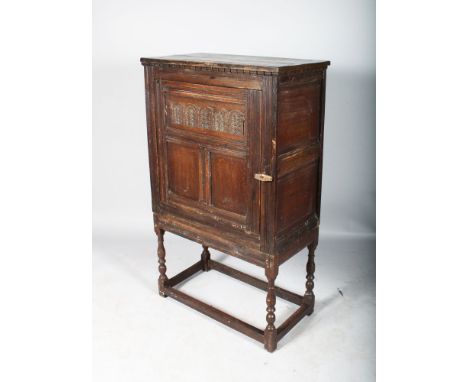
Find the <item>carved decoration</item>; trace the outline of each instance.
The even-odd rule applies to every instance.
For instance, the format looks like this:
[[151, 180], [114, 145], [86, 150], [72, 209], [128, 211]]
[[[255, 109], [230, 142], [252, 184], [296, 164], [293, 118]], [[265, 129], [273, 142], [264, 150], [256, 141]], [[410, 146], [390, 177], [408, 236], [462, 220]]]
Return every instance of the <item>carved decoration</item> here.
[[214, 112], [213, 108], [207, 108], [209, 107], [205, 108], [202, 108], [200, 112], [200, 127], [204, 129], [210, 129], [213, 123], [213, 118]]
[[171, 106], [171, 114], [173, 123], [178, 124], [182, 124], [183, 122], [183, 112], [182, 105], [174, 104], [172, 105]]
[[170, 102], [170, 122], [174, 125], [184, 125], [190, 127], [222, 132], [235, 135], [244, 135], [244, 125], [245, 117], [244, 113], [236, 110], [217, 109], [213, 107], [200, 107], [192, 104], [176, 103]]
[[[190, 70], [208, 72], [244, 73], [262, 76], [278, 76], [278, 71], [269, 71], [264, 69], [260, 70], [256, 68], [239, 68], [225, 67], [201, 66], [196, 64], [184, 63], [183, 64], [152, 62], [145, 59], [141, 61], [144, 66], [152, 66], [159, 70]], [[324, 78], [324, 72], [323, 68], [316, 68], [313, 63], [312, 65], [303, 65], [291, 66], [286, 69], [283, 69], [282, 72], [287, 74], [291, 73], [295, 74], [298, 73], [317, 74], [322, 78]]]

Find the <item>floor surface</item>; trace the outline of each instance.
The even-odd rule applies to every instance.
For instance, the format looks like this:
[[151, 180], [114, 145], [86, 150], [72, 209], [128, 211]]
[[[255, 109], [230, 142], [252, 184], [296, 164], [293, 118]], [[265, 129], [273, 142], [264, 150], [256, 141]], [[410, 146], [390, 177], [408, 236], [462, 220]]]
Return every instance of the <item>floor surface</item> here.
[[[313, 315], [305, 318], [282, 339], [274, 353], [268, 353], [261, 344], [201, 314], [170, 298], [161, 298], [157, 292], [157, 271], [156, 238], [151, 232], [146, 235], [95, 234], [93, 246], [93, 367], [95, 382], [130, 382], [227, 381], [258, 382], [263, 381], [366, 382], [375, 380], [375, 238], [365, 238], [321, 236], [316, 255], [316, 274], [315, 283], [316, 307]], [[262, 329], [266, 326], [265, 292], [214, 271], [210, 271], [193, 277], [180, 285], [180, 289]], [[197, 244], [167, 233], [165, 237], [169, 278], [198, 260], [203, 248]], [[305, 269], [307, 254], [304, 250], [280, 267], [277, 285], [303, 295], [305, 287]], [[253, 275], [264, 279], [262, 269], [212, 250], [212, 258]], [[280, 325], [298, 306], [277, 298], [276, 323]]]

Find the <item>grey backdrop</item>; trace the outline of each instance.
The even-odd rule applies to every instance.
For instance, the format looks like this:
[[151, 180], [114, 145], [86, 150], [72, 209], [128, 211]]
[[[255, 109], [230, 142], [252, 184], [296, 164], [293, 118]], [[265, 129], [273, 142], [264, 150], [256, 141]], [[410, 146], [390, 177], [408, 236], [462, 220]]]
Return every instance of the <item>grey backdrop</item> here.
[[147, 229], [152, 226], [147, 157], [143, 70], [139, 62], [139, 57], [194, 52], [212, 52], [332, 60], [328, 71], [325, 128], [324, 167], [321, 229], [322, 233], [371, 234], [375, 233], [375, 35], [374, 2], [369, 0], [346, 1], [238, 1], [234, 2], [196, 1], [95, 0], [93, 30], [93, 211], [95, 230], [120, 229]]

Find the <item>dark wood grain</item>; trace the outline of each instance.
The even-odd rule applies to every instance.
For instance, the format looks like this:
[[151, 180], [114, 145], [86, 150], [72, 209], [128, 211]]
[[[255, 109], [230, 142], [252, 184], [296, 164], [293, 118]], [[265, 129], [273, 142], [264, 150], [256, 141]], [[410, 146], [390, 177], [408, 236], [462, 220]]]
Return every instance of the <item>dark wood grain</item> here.
[[275, 281], [278, 274], [278, 261], [276, 256], [272, 256], [267, 258], [265, 266], [265, 274], [267, 278], [267, 292], [266, 301], [267, 305], [266, 310], [267, 312], [266, 317], [267, 325], [264, 334], [265, 337], [264, 342], [265, 349], [272, 353], [277, 347], [277, 330], [275, 326], [275, 322], [276, 318], [275, 314], [276, 296]]
[[315, 249], [317, 245], [317, 241], [315, 241], [308, 246], [308, 260], [306, 266], [307, 275], [306, 276], [306, 290], [304, 296], [304, 303], [308, 305], [310, 308], [308, 315], [312, 314], [314, 308], [315, 302], [314, 285], [315, 263]]
[[208, 271], [211, 269], [210, 264], [211, 255], [209, 251], [207, 246], [203, 245], [203, 251], [201, 255], [201, 262], [203, 271]]
[[202, 53], [194, 53], [190, 54], [178, 55], [148, 58], [141, 58], [141, 63], [145, 65], [153, 65], [157, 64], [175, 68], [189, 68], [202, 70], [209, 68], [214, 71], [223, 71], [243, 73], [246, 72], [254, 74], [280, 74], [284, 73], [310, 70], [325, 69], [331, 63], [328, 61], [267, 57], [218, 54]]
[[[323, 161], [323, 149], [326, 72], [329, 61], [198, 53], [192, 54], [140, 59], [145, 68], [146, 109], [153, 217], [155, 229], [158, 236], [159, 292], [162, 296], [170, 296], [263, 343], [268, 352], [275, 351], [278, 341], [304, 316], [312, 313], [315, 300], [314, 292], [315, 251], [318, 241]], [[260, 330], [176, 289], [176, 285], [199, 272], [215, 270], [266, 291], [266, 329]], [[166, 275], [166, 251], [163, 237], [166, 230], [201, 244], [203, 248], [200, 261], [170, 279]], [[280, 265], [308, 245], [309, 255], [306, 270], [306, 289], [303, 297], [274, 285]], [[266, 282], [211, 260], [209, 247], [264, 268]], [[276, 296], [300, 305], [299, 309], [277, 328], [275, 313]]]
[[316, 212], [316, 187], [318, 172], [317, 164], [314, 162], [308, 166], [296, 171], [290, 173], [286, 176], [279, 179], [277, 187], [277, 225], [278, 233], [282, 232], [286, 229], [298, 222], [305, 222], [312, 214]]
[[239, 180], [247, 179], [247, 163], [245, 159], [241, 158], [237, 158], [222, 154], [213, 153], [211, 156], [211, 197], [212, 205], [218, 208], [245, 216], [249, 203], [248, 182]]
[[165, 258], [166, 254], [164, 244], [164, 235], [165, 231], [160, 228], [156, 228], [156, 231], [158, 239], [158, 264], [159, 276], [158, 280], [159, 294], [164, 297], [166, 297], [165, 289], [167, 284], [168, 278], [166, 274], [167, 269], [165, 264], [166, 264]]
[[278, 138], [277, 143], [279, 153], [283, 153], [291, 149], [298, 147], [303, 147], [318, 142], [320, 130], [320, 94], [321, 88], [320, 83], [307, 83], [303, 84], [296, 84], [288, 86], [284, 85], [280, 86], [278, 105], [279, 103], [278, 116]]
[[202, 165], [201, 155], [197, 146], [192, 146], [186, 143], [184, 145], [173, 142], [167, 142], [167, 168], [168, 190], [173, 193], [179, 196], [197, 201], [201, 199], [202, 195], [200, 174]]

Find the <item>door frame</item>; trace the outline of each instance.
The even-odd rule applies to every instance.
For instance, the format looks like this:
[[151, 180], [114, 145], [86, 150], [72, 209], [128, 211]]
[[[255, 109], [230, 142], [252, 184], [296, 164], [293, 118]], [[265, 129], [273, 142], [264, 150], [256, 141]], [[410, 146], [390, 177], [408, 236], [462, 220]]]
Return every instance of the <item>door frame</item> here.
[[[159, 166], [159, 193], [161, 209], [188, 218], [193, 218], [199, 222], [215, 226], [219, 224], [237, 231], [245, 231], [249, 236], [260, 237], [261, 227], [260, 217], [262, 208], [261, 183], [254, 179], [254, 174], [260, 172], [262, 159], [261, 144], [261, 103], [262, 99], [260, 90], [232, 88], [221, 85], [207, 85], [190, 82], [189, 84], [182, 81], [169, 81], [171, 86], [166, 86], [168, 82], [161, 78], [155, 87], [158, 113], [158, 151], [163, 154]], [[170, 128], [166, 109], [166, 95], [172, 88], [176, 88], [179, 82], [182, 88], [189, 85], [195, 93], [199, 84], [202, 90], [215, 89], [221, 94], [225, 88], [227, 93], [245, 95], [245, 108], [246, 114], [244, 127], [246, 134], [243, 140], [209, 136], [192, 131]], [[210, 152], [217, 153], [224, 155], [245, 158], [248, 187], [248, 205], [246, 215], [241, 215], [212, 206], [208, 193], [212, 191], [208, 183], [210, 163], [209, 162]], [[203, 169], [200, 175], [203, 186], [203, 196], [197, 201], [185, 199], [179, 195], [175, 195], [169, 190], [167, 145], [168, 141], [199, 148]]]

